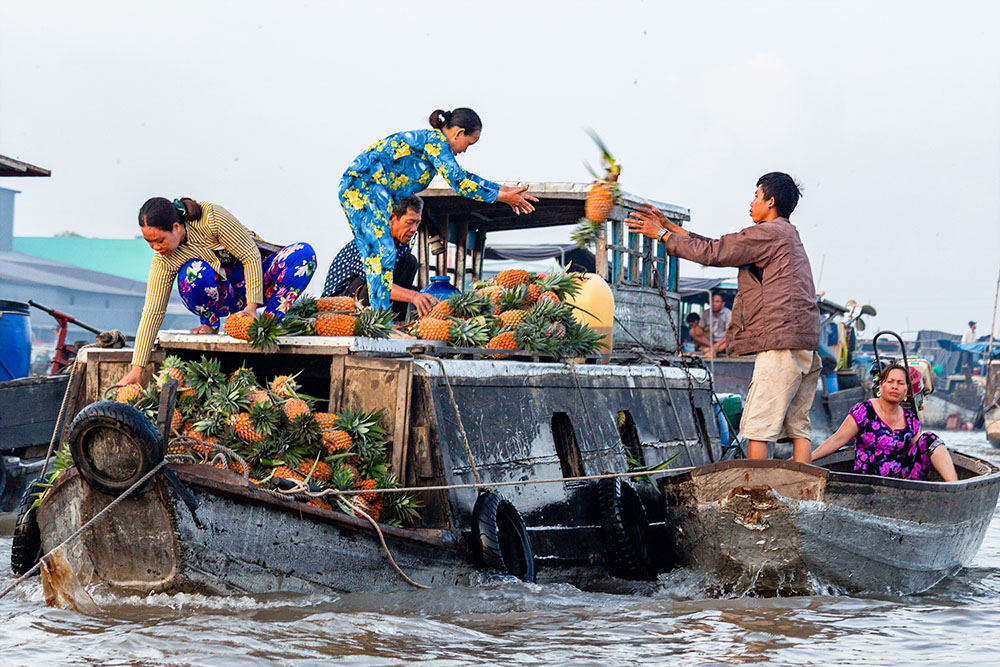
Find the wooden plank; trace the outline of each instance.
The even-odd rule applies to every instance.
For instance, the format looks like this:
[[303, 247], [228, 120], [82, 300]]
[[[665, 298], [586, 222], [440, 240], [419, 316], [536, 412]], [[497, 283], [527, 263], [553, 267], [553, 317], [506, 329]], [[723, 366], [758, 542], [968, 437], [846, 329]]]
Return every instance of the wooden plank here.
[[404, 460], [408, 438], [409, 400], [412, 369], [412, 362], [408, 360], [348, 356], [344, 360], [344, 376], [341, 405], [356, 410], [383, 410], [384, 422], [388, 437], [393, 444], [391, 455], [394, 470], [401, 479], [405, 477]]
[[330, 371], [330, 386], [328, 411], [332, 413], [339, 411], [342, 407], [344, 375], [345, 356], [340, 355], [332, 357]]
[[485, 250], [486, 238], [487, 234], [483, 231], [475, 231], [475, 237], [474, 248], [472, 256], [471, 271], [471, 276], [474, 282], [482, 279], [483, 261]]
[[418, 266], [417, 283], [416, 289], [421, 289], [429, 283], [428, 261], [429, 253], [427, 225], [423, 222], [418, 231], [417, 244], [416, 242]]
[[447, 263], [449, 235], [450, 228], [449, 221], [449, 216], [445, 215], [440, 226], [439, 231], [444, 247], [444, 251], [436, 256], [436, 275], [441, 276], [447, 275]]
[[608, 275], [608, 261], [607, 240], [605, 236], [597, 240], [595, 250], [595, 269], [596, 273], [609, 282], [611, 282]]

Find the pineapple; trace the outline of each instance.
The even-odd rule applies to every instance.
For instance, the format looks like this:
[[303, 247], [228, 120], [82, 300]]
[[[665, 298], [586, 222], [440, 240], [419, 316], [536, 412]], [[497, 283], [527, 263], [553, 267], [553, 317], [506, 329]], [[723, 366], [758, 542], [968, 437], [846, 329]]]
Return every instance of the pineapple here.
[[272, 473], [272, 477], [278, 477], [295, 481], [304, 481], [304, 478], [292, 469], [282, 465], [275, 468]]
[[286, 399], [282, 407], [284, 413], [288, 419], [290, 421], [301, 415], [311, 415], [311, 411], [307, 402], [300, 398], [293, 398]]
[[278, 347], [277, 338], [284, 333], [278, 316], [273, 313], [263, 312], [250, 323], [247, 330], [247, 339], [252, 347], [266, 353], [274, 352]]
[[226, 384], [226, 377], [221, 371], [221, 364], [216, 358], [207, 358], [203, 355], [199, 362], [190, 362], [188, 366], [188, 381], [196, 396], [200, 398], [206, 398]]
[[527, 310], [508, 310], [501, 312], [498, 318], [500, 326], [504, 329], [511, 330], [515, 329], [524, 319], [528, 312]]
[[244, 413], [235, 414], [231, 419], [230, 424], [241, 439], [247, 442], [258, 442], [264, 439], [264, 435], [258, 432], [253, 426], [249, 413]]
[[590, 135], [602, 153], [602, 161], [605, 172], [604, 178], [600, 178], [591, 170], [595, 180], [588, 193], [585, 203], [585, 217], [580, 219], [572, 237], [579, 247], [585, 247], [604, 237], [604, 226], [615, 204], [620, 198], [620, 191], [617, 183], [621, 168], [597, 134], [590, 130]]
[[282, 399], [287, 399], [297, 397], [297, 393], [299, 386], [295, 379], [299, 373], [290, 376], [286, 375], [281, 375], [274, 378], [270, 385], [271, 391], [277, 396]]
[[560, 300], [556, 292], [552, 291], [545, 291], [540, 294], [537, 302], [549, 302], [559, 304]]
[[315, 461], [306, 460], [300, 461], [298, 469], [307, 480], [314, 480], [326, 482], [330, 480], [332, 472], [331, 466], [317, 458]]
[[476, 290], [469, 290], [452, 295], [449, 299], [437, 303], [426, 317], [441, 319], [446, 319], [451, 316], [461, 318], [470, 318], [485, 315], [491, 312], [491, 300], [489, 295], [481, 293]]
[[186, 365], [184, 361], [175, 355], [169, 355], [164, 360], [161, 367], [161, 371], [157, 378], [157, 384], [161, 389], [167, 378], [172, 378], [178, 382], [178, 394], [189, 392], [190, 388], [186, 385], [184, 376]]
[[175, 408], [172, 414], [170, 431], [173, 432], [183, 432], [185, 424], [185, 419], [183, 414]]
[[352, 297], [346, 296], [337, 296], [333, 297], [322, 297], [315, 300], [316, 311], [323, 312], [339, 311], [348, 312], [355, 312], [358, 308], [360, 304]]
[[341, 462], [334, 467], [329, 482], [332, 487], [338, 490], [343, 491], [353, 490], [355, 486], [361, 479], [359, 474], [356, 468], [346, 463]]
[[531, 281], [528, 271], [517, 269], [510, 269], [502, 271], [495, 276], [495, 283], [504, 289], [508, 289], [527, 284]]
[[229, 315], [226, 319], [224, 325], [224, 330], [227, 335], [238, 340], [250, 341], [249, 329], [253, 319], [239, 312]]
[[333, 429], [336, 418], [335, 414], [324, 412], [315, 412], [314, 416], [321, 429]]
[[242, 412], [235, 415], [230, 419], [230, 424], [239, 438], [245, 442], [259, 442], [272, 433], [280, 417], [281, 411], [277, 406], [261, 403], [252, 406], [248, 412]]
[[137, 401], [142, 396], [143, 388], [140, 384], [129, 384], [117, 388], [115, 395], [115, 401], [122, 403], [131, 404]]
[[570, 273], [565, 269], [539, 281], [537, 286], [545, 293], [552, 292], [557, 301], [563, 301], [568, 297], [577, 295], [582, 287], [584, 280], [585, 282], [584, 274], [578, 273]]
[[328, 510], [333, 510], [330, 504], [321, 498], [313, 497], [306, 504]]
[[354, 335], [355, 326], [357, 322], [357, 318], [351, 315], [336, 313], [328, 313], [324, 312], [317, 316], [315, 327], [316, 334], [320, 336], [350, 336]]
[[530, 306], [537, 302], [541, 294], [542, 290], [537, 283], [532, 283], [526, 286], [526, 294], [524, 304], [526, 306]]
[[367, 412], [345, 409], [338, 413], [336, 425], [338, 429], [346, 432], [350, 437], [362, 463], [369, 464], [384, 457], [387, 444], [387, 434], [381, 425], [382, 411], [378, 410]]
[[229, 382], [237, 386], [248, 387], [255, 387], [257, 382], [256, 374], [250, 369], [245, 366], [242, 366], [229, 375]]
[[324, 429], [322, 433], [322, 443], [329, 454], [335, 454], [349, 450], [352, 446], [353, 442], [349, 434], [343, 430], [335, 429]]
[[323, 440], [323, 432], [315, 418], [311, 413], [306, 412], [298, 414], [294, 417], [289, 419], [286, 431], [291, 440], [312, 449], [320, 445]]
[[451, 324], [448, 320], [426, 317], [417, 321], [416, 326], [413, 331], [414, 335], [421, 339], [428, 340], [447, 341], [449, 338], [449, 333], [451, 328]]
[[432, 308], [424, 317], [432, 319], [439, 319], [443, 320], [454, 315], [454, 313], [451, 308], [450, 299], [440, 301], [432, 307]]
[[[517, 345], [514, 338], [514, 333], [511, 331], [505, 331], [491, 338], [486, 345], [486, 349], [495, 349], [510, 350], [517, 349]], [[502, 359], [507, 358], [507, 355], [491, 355], [496, 359]]]
[[454, 319], [449, 329], [448, 342], [450, 346], [465, 348], [482, 347], [489, 339], [489, 328], [484, 317], [481, 316], [466, 320]]
[[251, 405], [259, 403], [271, 403], [273, 402], [268, 392], [260, 389], [254, 389], [249, 393], [248, 398]]
[[314, 317], [318, 309], [317, 299], [309, 295], [301, 294], [296, 299], [292, 305], [285, 311], [285, 319], [292, 318], [306, 319]]
[[503, 311], [520, 309], [526, 306], [527, 290], [524, 286], [519, 285], [506, 290], [500, 295], [499, 302], [499, 312], [502, 313]]

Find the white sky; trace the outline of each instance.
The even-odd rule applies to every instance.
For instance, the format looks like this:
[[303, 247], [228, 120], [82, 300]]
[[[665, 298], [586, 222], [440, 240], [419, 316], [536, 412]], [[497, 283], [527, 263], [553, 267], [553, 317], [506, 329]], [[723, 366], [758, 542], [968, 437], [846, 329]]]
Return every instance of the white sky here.
[[[582, 160], [598, 160], [584, 127], [595, 127], [624, 165], [621, 182], [626, 191], [691, 208], [693, 228], [712, 237], [750, 225], [747, 210], [759, 174], [787, 170], [803, 183], [805, 195], [792, 219], [801, 232], [820, 288], [834, 301], [870, 301], [881, 313], [869, 326], [962, 331], [970, 318], [987, 334], [1000, 255], [1000, 13], [999, 2], [508, 2], [502, 3], [298, 2], [32, 2], [0, 3], [0, 152], [53, 170], [51, 179], [4, 179], [0, 186], [18, 189], [15, 235], [45, 235], [71, 229], [89, 236], [129, 238], [137, 234], [136, 211], [148, 196], [190, 196], [220, 203], [262, 236], [275, 242], [310, 241], [321, 261], [312, 292], [319, 288], [333, 254], [350, 238], [335, 192], [342, 171], [363, 148], [391, 132], [422, 127], [434, 107], [472, 106], [484, 119], [483, 139], [459, 160], [470, 170], [493, 180], [586, 181]], [[566, 230], [503, 242], [555, 241], [569, 237]], [[719, 274], [685, 262], [683, 275]]]

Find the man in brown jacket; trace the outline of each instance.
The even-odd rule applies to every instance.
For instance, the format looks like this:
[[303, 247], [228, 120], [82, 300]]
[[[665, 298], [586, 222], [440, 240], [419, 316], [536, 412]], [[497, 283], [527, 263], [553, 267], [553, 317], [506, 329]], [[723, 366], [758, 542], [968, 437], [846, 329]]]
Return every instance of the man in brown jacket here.
[[726, 335], [728, 355], [756, 354], [754, 370], [740, 427], [741, 434], [749, 440], [748, 459], [766, 459], [768, 442], [791, 437], [795, 461], [811, 462], [809, 413], [821, 367], [819, 355], [820, 318], [810, 264], [797, 230], [788, 220], [802, 194], [790, 175], [775, 171], [760, 177], [749, 213], [755, 225], [714, 240], [691, 233], [668, 220], [657, 208], [647, 205], [632, 214], [627, 223], [632, 230], [663, 242], [667, 254], [710, 266], [738, 266], [738, 289]]

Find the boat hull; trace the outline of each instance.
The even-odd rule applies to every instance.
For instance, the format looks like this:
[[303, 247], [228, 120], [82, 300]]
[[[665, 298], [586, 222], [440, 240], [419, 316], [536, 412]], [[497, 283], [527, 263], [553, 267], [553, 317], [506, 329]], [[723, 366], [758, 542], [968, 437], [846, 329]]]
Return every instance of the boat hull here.
[[[410, 587], [390, 563], [374, 529], [367, 521], [260, 492], [236, 474], [204, 466], [172, 465], [199, 504], [194, 512], [160, 479], [144, 494], [125, 499], [68, 548], [67, 558], [81, 585], [101, 583], [126, 592], [194, 592], [214, 594], [288, 592], [386, 592]], [[468, 583], [475, 572], [462, 545], [444, 535], [430, 536], [421, 532], [381, 526], [386, 545], [399, 567], [414, 580], [432, 587]], [[63, 475], [39, 510], [43, 552], [53, 548], [114, 499], [92, 489], [72, 469]]]
[[1000, 472], [981, 461], [982, 475], [952, 483], [897, 480], [841, 472], [785, 461], [738, 461], [715, 464], [664, 481], [667, 523], [678, 563], [716, 576], [721, 587], [730, 592], [816, 593], [832, 586], [852, 592], [904, 594], [924, 591], [970, 563], [982, 542], [1000, 492]]

